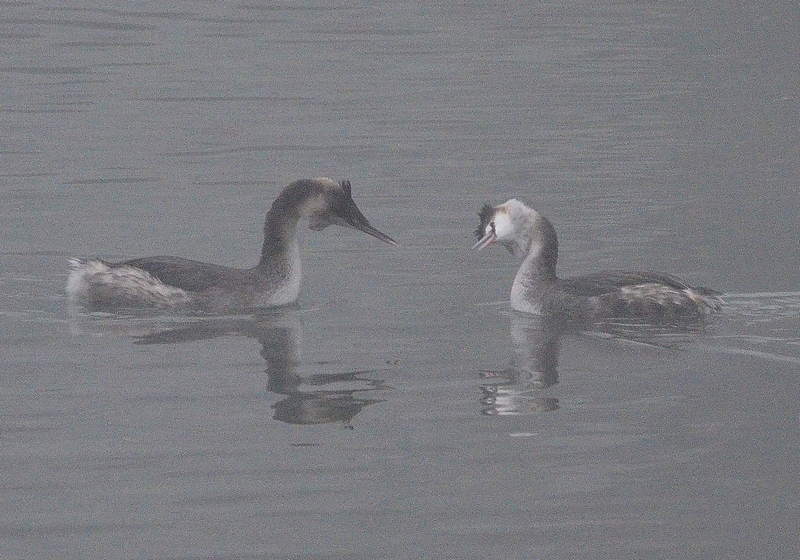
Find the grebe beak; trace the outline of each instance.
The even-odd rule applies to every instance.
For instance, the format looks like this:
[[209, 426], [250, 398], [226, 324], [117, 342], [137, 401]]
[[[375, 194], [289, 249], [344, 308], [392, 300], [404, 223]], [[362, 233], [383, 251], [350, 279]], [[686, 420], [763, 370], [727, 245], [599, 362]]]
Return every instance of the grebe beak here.
[[399, 245], [395, 240], [371, 226], [368, 222], [365, 222], [356, 226], [354, 223], [353, 227], [378, 239], [391, 245], [395, 246]]
[[393, 246], [398, 246], [399, 244], [389, 236], [381, 232], [373, 227], [351, 199], [342, 209], [336, 212], [335, 219], [335, 223], [342, 226], [354, 228]]
[[472, 247], [473, 250], [477, 249], [479, 250], [491, 245], [495, 243], [497, 239], [494, 228], [490, 228], [488, 232]]

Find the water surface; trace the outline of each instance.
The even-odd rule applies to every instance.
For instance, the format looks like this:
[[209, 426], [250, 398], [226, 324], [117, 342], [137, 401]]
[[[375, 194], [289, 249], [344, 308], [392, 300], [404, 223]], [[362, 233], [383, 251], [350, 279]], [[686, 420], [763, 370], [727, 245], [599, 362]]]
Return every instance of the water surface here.
[[[2, 123], [0, 187], [0, 283], [2, 486], [0, 547], [9, 558], [608, 558], [796, 558], [800, 552], [800, 491], [797, 474], [800, 434], [800, 236], [798, 14], [790, 2], [770, 2], [733, 9], [676, 3], [569, 3], [425, 6], [210, 4], [163, 2], [103, 10], [79, 5], [8, 3], [0, 16]], [[253, 265], [265, 210], [283, 186], [298, 178], [323, 175], [352, 180], [354, 198], [370, 221], [402, 244], [391, 248], [360, 233], [336, 228], [303, 233], [304, 279], [300, 307], [257, 316], [107, 315], [70, 309], [63, 295], [67, 257], [97, 255], [113, 259], [166, 253], [234, 266]], [[701, 329], [659, 331], [622, 323], [575, 334], [511, 312], [506, 302], [516, 265], [501, 249], [470, 253], [479, 205], [520, 196], [550, 217], [559, 233], [563, 276], [604, 268], [654, 268], [727, 292], [727, 307]]]

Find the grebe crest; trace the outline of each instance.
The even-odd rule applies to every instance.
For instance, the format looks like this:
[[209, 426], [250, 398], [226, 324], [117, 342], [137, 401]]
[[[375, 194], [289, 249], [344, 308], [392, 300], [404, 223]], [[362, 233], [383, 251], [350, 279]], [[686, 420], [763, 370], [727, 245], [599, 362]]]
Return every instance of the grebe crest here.
[[395, 241], [372, 226], [352, 200], [350, 181], [335, 182], [328, 178], [299, 179], [283, 189], [267, 212], [264, 224], [264, 240], [259, 262], [253, 268], [239, 269], [168, 256], [150, 257], [111, 263], [98, 259], [72, 259], [66, 291], [71, 301], [97, 307], [187, 307], [218, 311], [279, 306], [294, 302], [300, 294], [301, 269], [296, 230], [299, 219], [308, 218], [310, 229], [318, 231], [332, 224], [359, 230], [391, 245], [398, 245]]
[[501, 244], [522, 262], [512, 285], [511, 304], [515, 310], [536, 314], [559, 315], [569, 319], [591, 320], [619, 316], [635, 316], [653, 318], [698, 318], [720, 308], [723, 302], [719, 292], [706, 288], [692, 286], [672, 276], [654, 272], [605, 271], [575, 278], [559, 279], [556, 274], [558, 244], [556, 232], [549, 220], [517, 199], [512, 199], [496, 207], [485, 204], [478, 214], [481, 221], [474, 235], [479, 239], [472, 249], [482, 249], [496, 243]]

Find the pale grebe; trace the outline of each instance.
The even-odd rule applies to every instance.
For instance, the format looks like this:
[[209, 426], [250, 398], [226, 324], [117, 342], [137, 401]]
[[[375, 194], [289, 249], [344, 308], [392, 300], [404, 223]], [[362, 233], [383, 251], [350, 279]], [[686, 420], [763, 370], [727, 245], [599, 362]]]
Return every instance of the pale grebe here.
[[392, 245], [398, 245], [393, 239], [373, 228], [352, 200], [350, 181], [335, 182], [327, 177], [295, 181], [283, 189], [267, 212], [264, 227], [264, 239], [259, 262], [253, 268], [239, 269], [170, 256], [147, 257], [112, 263], [97, 259], [70, 261], [72, 268], [66, 286], [67, 295], [72, 301], [95, 307], [183, 307], [214, 311], [273, 307], [293, 303], [300, 293], [301, 267], [296, 231], [298, 220], [308, 217], [311, 230], [320, 230], [332, 224], [354, 228]]
[[558, 243], [555, 230], [547, 218], [516, 199], [511, 199], [495, 208], [485, 204], [479, 214], [481, 223], [475, 233], [478, 240], [472, 249], [481, 249], [497, 242], [522, 261], [511, 290], [511, 307], [522, 312], [558, 316], [571, 320], [595, 320], [603, 318], [634, 316], [658, 319], [682, 318], [687, 319], [699, 318], [719, 308], [723, 304], [719, 292], [706, 288], [694, 287], [670, 275], [653, 272], [606, 271], [579, 277], [560, 279], [556, 274]]

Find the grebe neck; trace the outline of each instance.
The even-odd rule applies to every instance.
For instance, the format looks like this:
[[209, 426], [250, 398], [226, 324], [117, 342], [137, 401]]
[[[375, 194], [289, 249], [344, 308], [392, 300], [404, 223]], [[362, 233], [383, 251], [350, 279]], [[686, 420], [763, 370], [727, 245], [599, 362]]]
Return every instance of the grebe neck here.
[[514, 240], [515, 245], [508, 249], [522, 261], [516, 278], [524, 277], [529, 281], [545, 283], [555, 283], [557, 279], [556, 271], [558, 252], [558, 242], [555, 230], [547, 218], [534, 212], [535, 216], [532, 223], [521, 236]]
[[298, 252], [297, 227], [300, 217], [299, 213], [289, 213], [275, 212], [274, 206], [266, 215], [264, 230], [264, 240], [258, 267], [264, 267], [284, 259], [288, 256]]
[[288, 258], [293, 260], [298, 254], [297, 227], [302, 215], [301, 210], [303, 201], [307, 199], [311, 193], [310, 185], [305, 181], [299, 181], [284, 189], [273, 203], [265, 218], [264, 229], [264, 240], [258, 266], [262, 268], [284, 261]]

